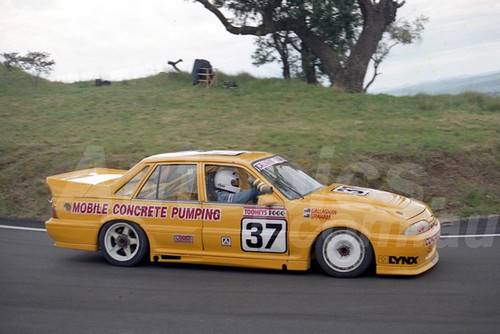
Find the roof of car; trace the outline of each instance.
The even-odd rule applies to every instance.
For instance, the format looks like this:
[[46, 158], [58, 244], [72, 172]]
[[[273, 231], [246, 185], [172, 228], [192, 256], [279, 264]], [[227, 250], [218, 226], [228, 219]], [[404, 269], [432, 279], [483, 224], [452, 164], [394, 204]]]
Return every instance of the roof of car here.
[[265, 152], [244, 151], [244, 150], [239, 151], [235, 150], [210, 150], [206, 151], [202, 150], [194, 150], [192, 151], [185, 151], [165, 153], [150, 156], [144, 159], [143, 162], [153, 162], [176, 161], [203, 161], [226, 162], [232, 162], [241, 161], [250, 162], [273, 155], [273, 154]]

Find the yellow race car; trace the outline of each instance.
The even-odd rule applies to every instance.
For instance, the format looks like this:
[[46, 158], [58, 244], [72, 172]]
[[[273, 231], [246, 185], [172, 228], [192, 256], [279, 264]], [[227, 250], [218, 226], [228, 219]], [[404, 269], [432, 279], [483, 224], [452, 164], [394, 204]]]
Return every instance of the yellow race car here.
[[48, 177], [47, 181], [52, 193], [52, 218], [46, 222], [46, 227], [56, 246], [91, 251], [101, 251], [106, 260], [116, 266], [133, 266], [145, 261], [190, 263], [293, 270], [309, 270], [312, 260], [317, 260], [322, 269], [329, 275], [337, 277], [357, 277], [373, 265], [377, 274], [414, 275], [427, 271], [438, 262], [437, 242], [440, 236], [440, 223], [424, 203], [392, 193], [340, 184], [324, 186], [281, 156], [263, 152], [226, 151], [190, 151], [162, 154], [145, 158], [128, 171], [102, 168], [87, 169]]

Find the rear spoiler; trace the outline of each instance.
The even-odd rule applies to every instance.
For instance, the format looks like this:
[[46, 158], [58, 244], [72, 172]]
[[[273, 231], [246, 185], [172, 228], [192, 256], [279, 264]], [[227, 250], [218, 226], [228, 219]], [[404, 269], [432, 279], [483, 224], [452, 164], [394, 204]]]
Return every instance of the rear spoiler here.
[[86, 193], [92, 186], [97, 185], [112, 184], [115, 180], [119, 178], [124, 174], [123, 170], [100, 168], [93, 168], [60, 174], [47, 177], [46, 182], [50, 189], [52, 196], [56, 197], [60, 196], [73, 197], [83, 197]]

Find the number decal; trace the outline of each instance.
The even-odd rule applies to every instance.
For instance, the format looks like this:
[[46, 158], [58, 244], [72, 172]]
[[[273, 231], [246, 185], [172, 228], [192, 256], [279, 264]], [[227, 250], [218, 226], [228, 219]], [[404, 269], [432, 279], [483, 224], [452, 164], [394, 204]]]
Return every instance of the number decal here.
[[282, 229], [282, 225], [280, 224], [270, 224], [266, 223], [266, 228], [270, 228], [274, 229], [274, 231], [265, 248], [267, 249], [271, 249], [271, 248], [279, 234]]
[[[263, 229], [262, 224], [258, 223], [247, 223], [246, 227], [250, 233], [250, 238], [249, 238], [245, 240], [247, 247], [252, 248], [261, 248], [263, 244], [262, 237], [262, 233]], [[255, 241], [253, 240], [255, 237]]]
[[242, 221], [242, 227], [241, 234], [242, 248], [244, 251], [257, 252], [285, 253], [287, 250], [286, 234], [287, 228], [287, 224], [286, 220], [265, 219], [257, 218], [244, 218]]

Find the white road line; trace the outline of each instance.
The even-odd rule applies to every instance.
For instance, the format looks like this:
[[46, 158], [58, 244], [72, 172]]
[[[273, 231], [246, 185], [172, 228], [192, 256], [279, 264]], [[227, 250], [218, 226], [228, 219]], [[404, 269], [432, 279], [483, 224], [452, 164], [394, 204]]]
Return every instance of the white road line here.
[[441, 235], [440, 237], [441, 239], [454, 238], [471, 238], [490, 237], [499, 237], [500, 235], [500, 234], [481, 234], [477, 235]]
[[46, 232], [46, 229], [38, 228], [20, 227], [16, 226], [0, 225], [0, 228], [9, 229], [21, 230], [32, 231], [42, 232]]

